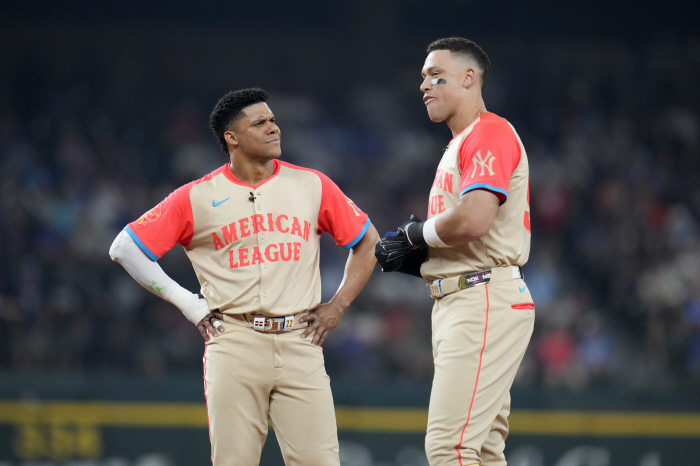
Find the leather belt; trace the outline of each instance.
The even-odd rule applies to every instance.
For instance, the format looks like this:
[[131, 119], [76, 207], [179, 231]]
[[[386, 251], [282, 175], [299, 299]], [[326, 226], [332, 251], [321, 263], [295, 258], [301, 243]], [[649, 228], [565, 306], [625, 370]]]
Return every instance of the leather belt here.
[[432, 281], [427, 284], [427, 288], [431, 298], [438, 299], [460, 290], [486, 284], [515, 279], [520, 279], [524, 278], [521, 267], [515, 265], [477, 271], [437, 280]]

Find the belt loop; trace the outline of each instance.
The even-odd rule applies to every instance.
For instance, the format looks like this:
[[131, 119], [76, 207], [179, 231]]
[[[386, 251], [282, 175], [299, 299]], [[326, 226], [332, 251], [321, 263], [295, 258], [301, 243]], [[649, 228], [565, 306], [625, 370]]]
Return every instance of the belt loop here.
[[513, 278], [516, 279], [524, 279], [524, 275], [522, 271], [522, 267], [517, 265], [513, 265], [515, 266], [512, 266], [513, 270]]

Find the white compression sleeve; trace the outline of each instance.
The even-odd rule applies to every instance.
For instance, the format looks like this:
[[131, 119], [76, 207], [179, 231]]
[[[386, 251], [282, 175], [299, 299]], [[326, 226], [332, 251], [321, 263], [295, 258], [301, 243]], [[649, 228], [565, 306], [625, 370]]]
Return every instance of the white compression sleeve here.
[[122, 230], [110, 247], [110, 257], [115, 261], [121, 264], [128, 273], [142, 286], [154, 294], [170, 302], [180, 309], [187, 318], [196, 325], [210, 312], [207, 301], [182, 287], [169, 277], [157, 263], [149, 258], [129, 235], [126, 231]]

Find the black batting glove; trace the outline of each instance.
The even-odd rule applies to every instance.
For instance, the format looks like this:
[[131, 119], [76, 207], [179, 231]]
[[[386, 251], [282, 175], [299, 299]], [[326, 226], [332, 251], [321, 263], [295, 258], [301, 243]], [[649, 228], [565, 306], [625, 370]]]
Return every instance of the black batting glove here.
[[404, 235], [397, 240], [397, 235], [391, 232], [375, 245], [375, 255], [381, 267], [382, 272], [398, 272], [407, 274], [418, 277], [421, 277], [420, 269], [422, 264], [427, 258], [429, 247], [426, 245], [413, 250]]
[[375, 247], [375, 256], [382, 269], [383, 272], [387, 272], [396, 271], [411, 250], [410, 244], [407, 239], [404, 232], [388, 232]]
[[[392, 232], [388, 232], [375, 247], [375, 255], [381, 267], [383, 272], [399, 271], [403, 263], [412, 251], [419, 249], [428, 248], [422, 234], [423, 224], [417, 216], [412, 214], [408, 221], [399, 226], [396, 233]], [[425, 256], [421, 254], [423, 260]]]

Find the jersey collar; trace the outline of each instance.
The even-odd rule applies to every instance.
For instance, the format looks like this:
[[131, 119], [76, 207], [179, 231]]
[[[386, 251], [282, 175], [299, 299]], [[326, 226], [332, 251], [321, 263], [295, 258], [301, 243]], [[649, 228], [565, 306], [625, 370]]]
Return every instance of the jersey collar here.
[[266, 179], [256, 186], [251, 186], [242, 182], [235, 177], [230, 168], [230, 163], [228, 163], [222, 167], [222, 170], [227, 179], [236, 184], [254, 189], [256, 189], [262, 185], [266, 183], [275, 177], [279, 173], [281, 164], [278, 159], [273, 159], [273, 173], [270, 177]]

